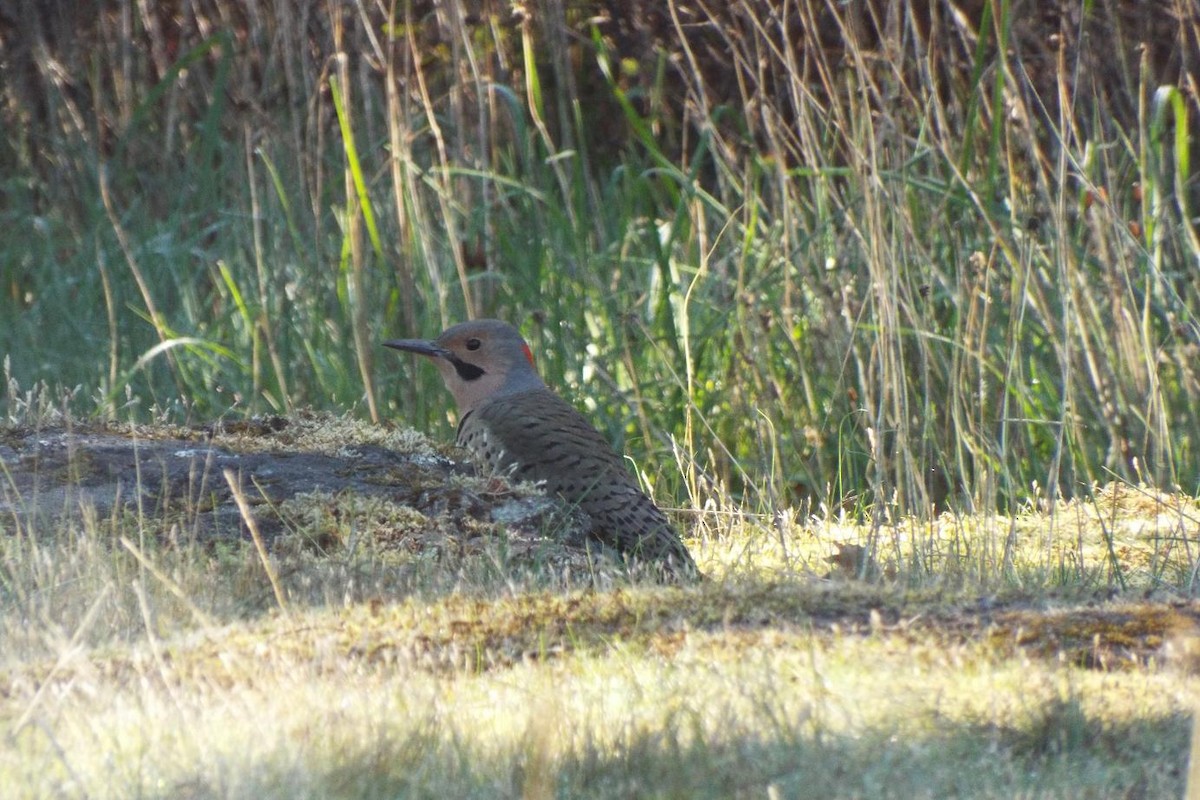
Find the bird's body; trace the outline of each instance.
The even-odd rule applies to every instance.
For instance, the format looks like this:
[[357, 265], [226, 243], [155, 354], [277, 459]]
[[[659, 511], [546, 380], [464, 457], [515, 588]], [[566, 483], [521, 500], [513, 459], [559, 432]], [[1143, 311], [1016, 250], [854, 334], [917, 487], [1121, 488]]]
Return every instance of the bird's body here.
[[695, 563], [666, 516], [641, 489], [606, 440], [575, 408], [552, 392], [538, 377], [527, 345], [514, 327], [498, 320], [481, 320], [452, 326], [435, 341], [401, 340], [383, 343], [387, 346], [432, 357], [457, 402], [460, 418], [457, 444], [468, 451], [482, 469], [544, 484], [545, 488], [583, 511], [593, 524], [592, 536], [636, 561], [652, 564], [673, 576], [697, 575]]

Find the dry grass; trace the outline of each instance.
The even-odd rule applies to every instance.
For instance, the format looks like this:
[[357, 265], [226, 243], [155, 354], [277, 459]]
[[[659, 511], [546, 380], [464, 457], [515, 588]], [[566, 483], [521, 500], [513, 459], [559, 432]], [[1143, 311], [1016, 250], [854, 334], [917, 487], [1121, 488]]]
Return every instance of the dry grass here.
[[[1178, 670], [1156, 666], [1113, 672], [1082, 669], [1055, 659], [998, 649], [987, 639], [960, 640], [929, 631], [918, 637], [887, 629], [850, 631], [807, 620], [793, 608], [793, 620], [689, 629], [682, 614], [635, 625], [583, 632], [584, 648], [561, 617], [522, 616], [518, 600], [411, 607], [312, 609], [291, 618], [236, 625], [137, 648], [138, 657], [64, 650], [58, 672], [38, 695], [35, 682], [6, 677], [1, 715], [11, 742], [0, 762], [4, 783], [20, 796], [369, 797], [397, 796], [750, 796], [772, 791], [791, 797], [872, 796], [959, 797], [1178, 795], [1196, 681]], [[518, 654], [503, 637], [481, 646], [471, 628], [516, 622], [525, 648], [548, 626], [542, 645]], [[430, 639], [414, 627], [438, 634], [441, 657], [429, 660]], [[374, 637], [407, 642], [408, 652], [382, 647]], [[520, 656], [480, 665], [480, 655], [499, 652]], [[541, 610], [561, 612], [553, 601]]]
[[[1196, 669], [1200, 606], [1189, 600], [1200, 516], [1194, 499], [1113, 485], [1091, 505], [1065, 504], [1008, 518], [958, 517], [873, 528], [830, 517], [769, 527], [731, 510], [700, 515], [689, 543], [709, 578], [693, 588], [632, 583], [612, 574], [569, 580], [549, 565], [507, 563], [495, 546], [431, 558], [395, 557], [388, 544], [411, 520], [398, 510], [326, 497], [340, 527], [359, 531], [359, 545], [348, 548], [308, 499], [297, 502], [270, 558], [289, 602], [280, 610], [258, 557], [248, 544], [178, 544], [143, 535], [138, 557], [113, 542], [155, 528], [131, 515], [104, 526], [86, 516], [53, 530], [4, 532], [0, 683], [0, 781], [16, 796], [306, 797], [469, 796], [727, 796], [846, 797], [1178, 796], [1182, 786]], [[380, 439], [368, 426], [340, 431], [344, 447]]]

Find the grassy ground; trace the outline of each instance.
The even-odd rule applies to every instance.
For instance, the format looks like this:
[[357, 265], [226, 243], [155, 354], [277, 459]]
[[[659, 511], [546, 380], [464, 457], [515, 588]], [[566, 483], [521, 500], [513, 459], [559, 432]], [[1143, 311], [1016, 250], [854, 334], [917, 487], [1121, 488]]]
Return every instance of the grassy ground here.
[[0, 785], [21, 796], [427, 796], [1166, 797], [1182, 792], [1191, 711], [1200, 469], [1200, 296], [1193, 132], [1200, 19], [1185, 5], [1078, 4], [1070, 14], [1029, 13], [1022, 4], [669, 4], [657, 15], [612, 3], [469, 4], [149, 3], [108, 0], [84, 23], [50, 3], [0, 16], [0, 258], [1, 415], [18, 424], [59, 412], [139, 423], [202, 423], [316, 406], [452, 438], [448, 399], [431, 370], [378, 348], [381, 339], [429, 334], [470, 315], [497, 315], [522, 325], [544, 374], [634, 460], [658, 500], [678, 513], [709, 582], [673, 589], [510, 566], [499, 553], [401, 563], [383, 549], [327, 554], [286, 546], [271, 553], [279, 595], [253, 549], [156, 537], [170, 522], [141, 514], [36, 527], [0, 516]]
[[[465, 630], [509, 615], [509, 600], [370, 611], [367, 607], [313, 610], [291, 617], [195, 633], [185, 640], [142, 645], [137, 656], [64, 654], [42, 698], [9, 680], [3, 718], [13, 732], [0, 767], [12, 796], [311, 797], [479, 796], [483, 797], [776, 796], [787, 797], [1181, 797], [1195, 681], [1166, 667], [1087, 672], [1052, 659], [1002, 655], [991, 642], [881, 628], [876, 632], [835, 631], [807, 620], [799, 597], [789, 605], [791, 620], [705, 628], [681, 610], [635, 637], [614, 629], [595, 647], [577, 650], [550, 634], [512, 664], [479, 667], [468, 635], [457, 653], [429, 653], [427, 641], [404, 630], [433, 616]], [[570, 616], [562, 620], [567, 640], [574, 637]]]
[[[957, 516], [875, 529], [833, 517], [768, 526], [751, 515], [714, 511], [698, 516], [688, 542], [708, 579], [688, 588], [631, 583], [604, 571], [566, 573], [553, 564], [506, 562], [499, 543], [430, 560], [388, 546], [402, 533], [377, 523], [386, 509], [341, 502], [338, 513], [299, 520], [273, 544], [270, 575], [252, 544], [167, 535], [188, 521], [127, 514], [101, 520], [87, 513], [34, 529], [12, 516], [0, 522], [5, 602], [0, 620], [0, 722], [7, 744], [0, 752], [0, 783], [18, 797], [486, 797], [773, 796], [786, 797], [1178, 797], [1183, 790], [1200, 658], [1200, 606], [1191, 600], [1197, 561], [1190, 549], [1200, 531], [1200, 501], [1114, 484], [1092, 504], [1066, 503], [1009, 517]], [[361, 532], [356, 547], [331, 547], [348, 529]]]

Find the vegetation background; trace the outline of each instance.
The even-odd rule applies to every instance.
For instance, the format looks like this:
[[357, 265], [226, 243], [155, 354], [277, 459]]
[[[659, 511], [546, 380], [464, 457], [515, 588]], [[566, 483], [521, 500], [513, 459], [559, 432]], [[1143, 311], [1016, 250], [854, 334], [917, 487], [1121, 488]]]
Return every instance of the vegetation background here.
[[[1195, 491], [1200, 484], [1200, 278], [1193, 170], [1198, 14], [1192, 2], [952, 3], [320, 2], [94, 2], [83, 15], [75, 3], [19, 0], [0, 9], [1, 170], [0, 345], [15, 380], [82, 387], [79, 402], [111, 416], [166, 414], [190, 422], [316, 405], [429, 428], [449, 405], [431, 372], [379, 349], [383, 337], [429, 335], [466, 316], [501, 316], [519, 324], [535, 344], [546, 379], [588, 407], [611, 437], [661, 474], [662, 493], [691, 501], [718, 485], [763, 511], [802, 503], [899, 509], [1002, 508], [1120, 478]], [[680, 484], [673, 447], [692, 465]]]

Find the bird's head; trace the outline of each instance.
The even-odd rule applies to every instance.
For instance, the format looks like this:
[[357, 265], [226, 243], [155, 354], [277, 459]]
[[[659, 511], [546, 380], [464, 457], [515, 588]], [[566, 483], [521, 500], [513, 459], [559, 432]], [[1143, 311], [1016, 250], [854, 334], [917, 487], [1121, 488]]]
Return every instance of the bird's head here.
[[464, 415], [485, 402], [499, 397], [544, 387], [534, 368], [531, 350], [516, 328], [504, 321], [484, 319], [461, 323], [450, 327], [434, 340], [403, 339], [384, 341], [383, 346], [419, 354], [433, 359], [447, 387], [454, 396], [460, 414]]

